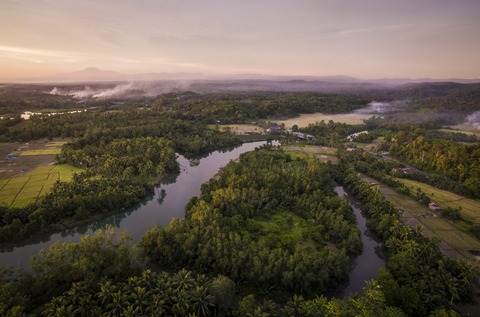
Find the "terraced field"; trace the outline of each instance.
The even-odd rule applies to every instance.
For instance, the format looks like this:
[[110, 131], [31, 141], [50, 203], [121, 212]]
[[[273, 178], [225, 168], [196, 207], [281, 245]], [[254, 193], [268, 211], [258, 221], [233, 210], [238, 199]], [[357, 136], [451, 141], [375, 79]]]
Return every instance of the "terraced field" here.
[[82, 169], [63, 164], [65, 165], [59, 165], [41, 166], [29, 173], [23, 176], [0, 180], [0, 204], [4, 204], [10, 207], [23, 207], [35, 201], [49, 192], [57, 180], [66, 181], [70, 180], [75, 172], [80, 172], [85, 171]]

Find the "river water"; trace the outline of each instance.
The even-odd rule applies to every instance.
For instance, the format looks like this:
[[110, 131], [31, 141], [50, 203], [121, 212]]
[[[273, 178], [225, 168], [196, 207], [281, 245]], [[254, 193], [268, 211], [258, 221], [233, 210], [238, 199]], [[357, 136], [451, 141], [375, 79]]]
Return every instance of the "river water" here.
[[353, 209], [357, 219], [357, 226], [361, 232], [361, 239], [364, 249], [361, 255], [352, 260], [352, 270], [349, 276], [349, 280], [327, 294], [329, 296], [341, 298], [355, 293], [362, 294], [362, 290], [366, 285], [365, 281], [370, 281], [378, 277], [378, 272], [380, 268], [385, 268], [388, 257], [386, 250], [383, 246], [380, 238], [366, 227], [366, 215], [359, 210], [360, 203], [353, 195], [345, 191], [343, 187], [339, 186], [335, 190], [340, 197], [344, 197], [349, 204]]
[[[224, 166], [244, 152], [253, 150], [266, 142], [255, 142], [253, 143], [245, 143], [239, 146], [228, 147], [187, 158], [181, 155], [177, 156], [181, 167], [180, 173], [170, 175], [156, 188], [154, 193], [143, 199], [140, 203], [114, 215], [106, 217], [100, 220], [62, 231], [44, 234], [19, 241], [0, 244], [0, 266], [12, 265], [16, 268], [23, 268], [28, 270], [30, 256], [37, 255], [41, 249], [47, 249], [58, 240], [68, 243], [77, 243], [86, 235], [92, 236], [94, 232], [111, 223], [119, 231], [126, 231], [132, 235], [135, 243], [139, 242], [144, 234], [157, 223], [163, 227], [167, 227], [173, 217], [184, 218], [184, 207], [192, 196], [199, 196], [201, 184], [210, 179]], [[364, 245], [364, 252], [352, 262], [353, 268], [348, 281], [332, 292], [331, 296], [340, 297], [356, 292], [360, 293], [365, 285], [365, 280], [371, 280], [377, 277], [379, 267], [385, 267], [385, 254], [382, 250], [380, 240], [375, 237], [365, 227], [365, 219], [357, 207], [355, 198], [345, 193], [342, 187], [337, 187], [336, 191], [340, 196], [344, 195], [350, 205], [354, 208], [359, 227], [362, 232], [362, 241]]]

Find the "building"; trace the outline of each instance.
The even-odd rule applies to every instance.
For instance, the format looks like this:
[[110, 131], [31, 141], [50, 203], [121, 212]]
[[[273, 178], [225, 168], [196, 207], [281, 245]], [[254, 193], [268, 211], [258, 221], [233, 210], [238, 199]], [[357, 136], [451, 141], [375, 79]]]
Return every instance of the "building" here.
[[406, 174], [411, 173], [416, 171], [410, 168], [393, 168], [393, 171], [397, 173], [402, 173]]
[[429, 208], [435, 211], [440, 211], [441, 209], [439, 206], [434, 203], [429, 203]]
[[354, 148], [347, 148], [346, 150], [350, 152], [356, 151], [356, 149]]

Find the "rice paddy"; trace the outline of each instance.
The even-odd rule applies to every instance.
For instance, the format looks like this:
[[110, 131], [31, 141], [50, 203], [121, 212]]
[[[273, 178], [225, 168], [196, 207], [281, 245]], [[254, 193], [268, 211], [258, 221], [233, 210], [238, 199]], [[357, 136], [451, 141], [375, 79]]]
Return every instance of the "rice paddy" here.
[[475, 200], [469, 199], [459, 195], [443, 190], [433, 187], [423, 183], [411, 180], [405, 179], [398, 179], [398, 181], [403, 182], [407, 187], [419, 188], [429, 196], [432, 201], [442, 208], [450, 207], [455, 208], [461, 208], [460, 212], [464, 215], [468, 217], [475, 223], [480, 223], [480, 202]]
[[49, 193], [54, 184], [57, 180], [68, 181], [72, 178], [74, 173], [84, 172], [84, 169], [74, 167], [64, 164], [62, 165], [58, 165], [42, 166], [23, 176], [7, 179], [0, 180], [0, 204], [4, 204], [10, 207], [23, 207], [35, 201], [39, 198]]
[[[395, 204], [396, 208], [402, 211], [401, 220], [406, 224], [414, 228], [419, 224], [423, 225], [424, 229], [424, 235], [429, 237], [435, 235], [439, 237], [442, 241], [440, 248], [445, 255], [454, 259], [463, 258], [474, 259], [467, 251], [472, 249], [480, 251], [480, 241], [476, 239], [468, 234], [468, 226], [462, 221], [454, 221], [444, 218], [439, 217], [433, 218], [424, 218], [420, 215], [427, 213], [436, 214], [432, 210], [427, 207], [422, 205], [410, 197], [397, 193], [390, 188], [382, 184], [379, 190], [385, 197], [389, 201]], [[480, 223], [480, 202], [463, 197], [419, 182], [403, 179], [396, 179], [410, 187], [412, 186], [421, 188], [427, 194], [431, 197], [432, 201], [442, 208], [449, 206], [456, 208], [462, 206], [461, 213], [468, 216], [475, 223]], [[361, 176], [364, 180], [369, 181], [378, 182], [365, 176]]]
[[21, 153], [20, 156], [28, 156], [45, 155], [52, 155], [61, 154], [61, 149], [46, 149], [44, 150], [28, 150]]

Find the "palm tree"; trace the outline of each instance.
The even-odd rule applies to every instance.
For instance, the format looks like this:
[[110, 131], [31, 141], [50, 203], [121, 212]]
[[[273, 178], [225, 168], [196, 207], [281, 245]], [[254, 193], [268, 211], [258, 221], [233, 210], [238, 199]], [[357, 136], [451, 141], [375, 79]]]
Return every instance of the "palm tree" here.
[[144, 317], [147, 315], [144, 315], [138, 307], [134, 309], [133, 306], [128, 306], [121, 314], [120, 316], [123, 317]]
[[176, 296], [173, 297], [173, 301], [177, 303], [171, 308], [175, 316], [183, 316], [187, 315], [187, 312], [190, 311], [190, 303], [191, 305], [190, 297], [189, 293], [185, 290], [181, 290], [177, 292]]
[[172, 279], [172, 287], [173, 287], [178, 290], [182, 290], [191, 289], [195, 284], [195, 280], [190, 276], [191, 274], [192, 273], [184, 269], [182, 269], [182, 270], [175, 274]]
[[47, 305], [46, 303], [46, 308], [44, 312], [44, 314], [49, 315], [54, 315], [56, 312], [58, 308], [63, 307], [66, 305], [66, 302], [63, 296], [58, 296], [60, 297], [54, 297]]
[[81, 298], [86, 294], [85, 290], [85, 286], [80, 282], [76, 283], [73, 283], [72, 287], [67, 293], [66, 291], [67, 298], [67, 302], [72, 304], [74, 306], [78, 305]]
[[151, 316], [160, 316], [165, 313], [166, 313], [166, 308], [168, 308], [168, 305], [166, 305], [166, 301], [163, 295], [164, 294], [156, 294], [152, 296], [150, 303], [151, 304], [147, 307], [146, 312], [150, 313]]
[[148, 300], [151, 296], [151, 292], [146, 290], [145, 288], [137, 287], [134, 292], [131, 296], [134, 301], [133, 305], [135, 306], [136, 305], [140, 310], [142, 312], [145, 310], [143, 309], [147, 307], [152, 303]]
[[92, 296], [91, 294], [87, 294], [80, 298], [77, 306], [73, 313], [76, 315], [80, 315], [82, 317], [88, 317], [92, 315], [91, 313], [90, 313], [96, 304], [95, 300], [92, 300]]
[[106, 307], [109, 312], [109, 316], [117, 316], [123, 313], [130, 304], [126, 295], [123, 295], [120, 291], [116, 292], [118, 293], [112, 294], [112, 302]]
[[105, 283], [99, 283], [100, 285], [100, 292], [95, 295], [101, 300], [101, 307], [105, 307], [109, 304], [111, 303], [111, 299], [112, 295], [116, 292], [116, 286], [112, 285], [112, 281], [108, 281]]
[[394, 237], [399, 237], [402, 229], [403, 225], [398, 219], [395, 219], [393, 222], [392, 226], [390, 227], [390, 231]]
[[215, 299], [214, 298], [213, 296], [208, 294], [206, 289], [203, 287], [198, 287], [193, 291], [192, 295], [192, 299], [193, 307], [198, 317], [207, 316], [211, 315], [210, 307], [212, 307], [215, 305], [211, 302]]

